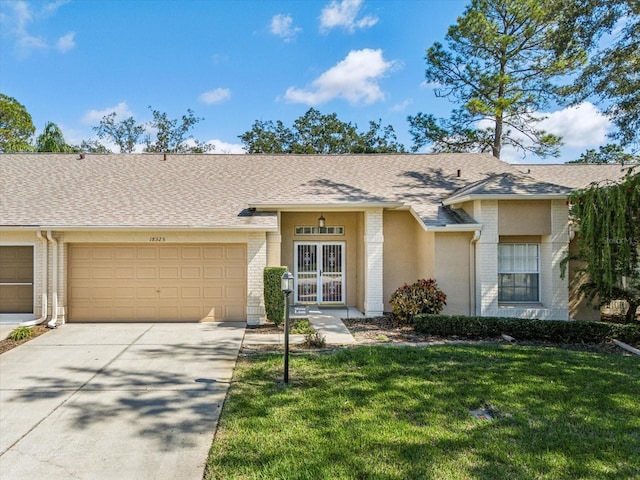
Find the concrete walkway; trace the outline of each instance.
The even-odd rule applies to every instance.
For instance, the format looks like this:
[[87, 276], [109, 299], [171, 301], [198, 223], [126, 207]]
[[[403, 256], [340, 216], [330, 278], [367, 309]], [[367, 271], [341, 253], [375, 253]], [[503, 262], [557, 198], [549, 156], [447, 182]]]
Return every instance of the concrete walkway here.
[[0, 479], [139, 479], [200, 479], [237, 358], [245, 327], [244, 323], [221, 322], [193, 324], [67, 324], [0, 355]]
[[[333, 308], [319, 308], [316, 306], [311, 306], [306, 316], [316, 331], [324, 335], [327, 345], [347, 345], [354, 344], [355, 340], [341, 319], [344, 318], [354, 318], [363, 317], [364, 315], [353, 307]], [[251, 333], [251, 329], [247, 329], [243, 342], [243, 346], [256, 345], [284, 345], [284, 334], [269, 334]], [[300, 344], [304, 342], [304, 335], [290, 335], [289, 340], [291, 344]]]

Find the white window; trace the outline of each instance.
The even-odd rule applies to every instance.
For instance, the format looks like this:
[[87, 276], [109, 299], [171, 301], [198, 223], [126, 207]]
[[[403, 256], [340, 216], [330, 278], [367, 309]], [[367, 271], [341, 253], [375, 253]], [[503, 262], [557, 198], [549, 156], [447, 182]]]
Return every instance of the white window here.
[[539, 302], [539, 245], [526, 243], [500, 243], [498, 247], [498, 301], [507, 303], [516, 302]]
[[327, 226], [323, 227], [315, 226], [295, 226], [295, 234], [298, 235], [344, 235], [344, 226]]

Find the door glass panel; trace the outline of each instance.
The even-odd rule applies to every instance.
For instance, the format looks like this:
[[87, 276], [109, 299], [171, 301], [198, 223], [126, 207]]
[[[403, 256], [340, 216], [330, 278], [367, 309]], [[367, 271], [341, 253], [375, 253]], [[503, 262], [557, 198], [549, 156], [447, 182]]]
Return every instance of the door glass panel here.
[[311, 244], [299, 244], [297, 247], [297, 301], [307, 303], [313, 303], [318, 302], [317, 281], [318, 281], [317, 262], [317, 245]]
[[321, 273], [322, 289], [322, 301], [330, 303], [342, 302], [342, 245], [336, 244], [322, 245], [323, 261], [323, 269]]

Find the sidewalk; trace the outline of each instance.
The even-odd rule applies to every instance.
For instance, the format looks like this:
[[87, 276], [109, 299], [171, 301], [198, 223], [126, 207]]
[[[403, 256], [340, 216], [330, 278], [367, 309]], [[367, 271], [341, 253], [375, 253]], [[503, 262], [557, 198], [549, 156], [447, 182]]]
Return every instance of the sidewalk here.
[[[341, 318], [350, 318], [363, 317], [364, 315], [353, 307], [331, 308], [319, 308], [316, 306], [310, 306], [307, 317], [316, 331], [325, 336], [327, 345], [347, 345], [354, 344], [355, 340], [342, 321]], [[244, 337], [243, 346], [254, 345], [284, 345], [284, 334], [267, 334], [251, 333], [247, 330]], [[300, 344], [304, 342], [304, 335], [290, 335], [289, 340], [290, 344]]]

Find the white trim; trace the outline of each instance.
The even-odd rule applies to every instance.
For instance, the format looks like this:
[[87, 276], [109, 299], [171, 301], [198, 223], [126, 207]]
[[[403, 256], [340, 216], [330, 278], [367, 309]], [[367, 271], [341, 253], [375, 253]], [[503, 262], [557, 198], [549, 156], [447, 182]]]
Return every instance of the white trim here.
[[442, 201], [443, 205], [447, 206], [475, 200], [563, 200], [568, 198], [569, 193], [565, 194], [473, 194], [463, 195], [458, 197], [448, 198]]
[[437, 232], [478, 232], [482, 230], [483, 224], [449, 224], [442, 226], [426, 226], [425, 229], [426, 231]]
[[[40, 230], [63, 231], [132, 231], [167, 231], [208, 232], [212, 232], [222, 231], [227, 232], [231, 231], [246, 232], [278, 232], [278, 225], [258, 225], [236, 226], [217, 226], [213, 227], [201, 226], [196, 225], [192, 226], [187, 225], [183, 226], [165, 226], [161, 225], [149, 226], [108, 225], [102, 226], [82, 226], [64, 225], [60, 226], [52, 225], [44, 225], [40, 226], [0, 226], [0, 231], [34, 231]], [[277, 222], [277, 218], [274, 214], [273, 219], [274, 223]]]
[[393, 202], [381, 201], [379, 202], [361, 202], [339, 203], [249, 203], [247, 207], [262, 211], [275, 210], [285, 212], [298, 212], [302, 211], [309, 212], [354, 211], [358, 211], [364, 209], [374, 208], [397, 209], [406, 205], [400, 202]]

